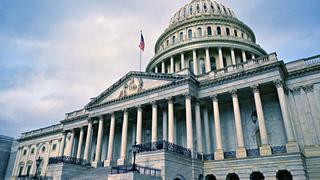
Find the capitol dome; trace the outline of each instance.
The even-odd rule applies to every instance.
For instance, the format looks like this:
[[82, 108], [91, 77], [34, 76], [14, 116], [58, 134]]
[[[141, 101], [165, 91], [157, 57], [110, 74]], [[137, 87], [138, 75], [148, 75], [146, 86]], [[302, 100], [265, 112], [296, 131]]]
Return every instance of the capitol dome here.
[[213, 0], [193, 0], [181, 8], [174, 14], [170, 21], [169, 25], [156, 41], [155, 48], [155, 54], [148, 64], [146, 71], [158, 73], [180, 73], [188, 69], [197, 76], [209, 74], [221, 70], [225, 69], [245, 63], [249, 60], [267, 55], [266, 51], [256, 44], [256, 38], [254, 32], [245, 24], [236, 17], [234, 12], [228, 7]]

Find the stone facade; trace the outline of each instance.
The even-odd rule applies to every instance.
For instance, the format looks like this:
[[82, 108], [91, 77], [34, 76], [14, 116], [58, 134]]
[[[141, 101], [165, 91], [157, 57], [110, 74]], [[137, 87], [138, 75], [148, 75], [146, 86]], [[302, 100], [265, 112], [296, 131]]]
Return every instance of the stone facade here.
[[[278, 60], [276, 53], [267, 53], [256, 43], [253, 31], [236, 17], [232, 10], [212, 0], [194, 0], [176, 13], [169, 26], [156, 42], [155, 55], [150, 61], [145, 72], [130, 72], [79, 110], [67, 114], [59, 124], [41, 129], [23, 133], [19, 140], [17, 156], [13, 169], [12, 178], [22, 175], [32, 175], [36, 173], [36, 159], [40, 157], [41, 161], [37, 174], [43, 176], [49, 176], [55, 179], [160, 179], [186, 180], [193, 179], [247, 179], [258, 177], [272, 180], [292, 177], [301, 180], [315, 180], [320, 178], [319, 170], [320, 164], [320, 55], [287, 63]], [[140, 174], [127, 171], [133, 160], [132, 155], [136, 151]], [[133, 148], [136, 141], [138, 145]]]
[[9, 160], [10, 159], [12, 143], [13, 143], [14, 139], [12, 138], [0, 135], [0, 179], [4, 178], [6, 174], [7, 169]]

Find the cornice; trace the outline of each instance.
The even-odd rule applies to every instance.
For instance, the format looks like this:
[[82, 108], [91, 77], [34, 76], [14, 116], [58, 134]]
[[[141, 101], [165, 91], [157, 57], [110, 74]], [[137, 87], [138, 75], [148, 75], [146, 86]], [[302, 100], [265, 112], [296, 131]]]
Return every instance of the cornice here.
[[63, 128], [54, 130], [46, 132], [45, 132], [38, 134], [28, 136], [23, 138], [20, 138], [16, 141], [21, 142], [33, 139], [44, 136], [51, 135], [56, 133], [60, 133], [63, 132]]
[[59, 122], [63, 123], [62, 124], [76, 121], [86, 119], [89, 117], [89, 114], [85, 114], [85, 115], [76, 116], [71, 118], [65, 119]]
[[318, 64], [313, 66], [312, 66], [301, 69], [296, 70], [289, 72], [288, 73], [288, 79], [293, 79], [299, 77], [313, 74], [318, 73], [320, 72], [320, 64]]

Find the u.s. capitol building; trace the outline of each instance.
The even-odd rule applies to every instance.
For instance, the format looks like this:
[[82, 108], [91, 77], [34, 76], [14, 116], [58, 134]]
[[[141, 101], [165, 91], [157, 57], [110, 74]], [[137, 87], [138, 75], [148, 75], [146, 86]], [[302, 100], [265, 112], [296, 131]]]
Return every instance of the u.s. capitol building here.
[[[231, 9], [212, 0], [193, 0], [175, 13], [166, 29], [156, 41], [154, 57], [150, 61], [145, 72], [130, 72], [103, 92], [95, 97], [81, 109], [67, 114], [63, 120], [52, 126], [23, 133], [19, 139], [19, 146], [13, 171], [12, 178], [31, 176], [35, 174], [43, 178], [64, 179], [161, 179], [172, 180], [221, 179], [284, 180], [290, 179], [299, 180], [320, 180], [320, 55], [286, 63], [277, 59], [276, 53], [268, 53], [256, 43], [254, 32], [245, 24], [239, 20]], [[138, 171], [132, 172], [133, 150], [137, 152], [136, 161]], [[136, 142], [137, 146], [131, 146]]]

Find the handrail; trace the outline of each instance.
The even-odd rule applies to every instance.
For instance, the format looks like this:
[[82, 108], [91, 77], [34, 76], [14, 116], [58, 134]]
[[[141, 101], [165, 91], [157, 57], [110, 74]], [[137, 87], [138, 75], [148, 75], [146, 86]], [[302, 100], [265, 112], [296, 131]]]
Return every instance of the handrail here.
[[161, 170], [159, 169], [148, 167], [137, 165], [136, 166], [136, 170], [133, 170], [133, 165], [127, 165], [125, 166], [120, 166], [112, 167], [110, 171], [110, 174], [123, 174], [131, 172], [136, 172], [140, 174], [152, 176], [161, 176]]
[[50, 157], [49, 159], [49, 163], [47, 164], [53, 164], [64, 163], [77, 165], [86, 166], [91, 166], [91, 163], [89, 161], [82, 159], [73, 157], [65, 156], [59, 156], [57, 157]]

